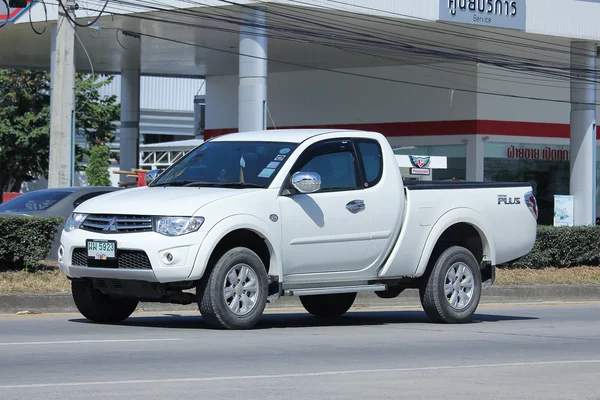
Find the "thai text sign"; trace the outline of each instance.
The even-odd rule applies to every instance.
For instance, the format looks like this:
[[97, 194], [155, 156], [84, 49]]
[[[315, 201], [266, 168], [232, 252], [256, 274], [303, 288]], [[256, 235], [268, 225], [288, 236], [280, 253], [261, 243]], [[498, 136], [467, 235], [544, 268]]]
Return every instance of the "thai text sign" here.
[[507, 152], [506, 154], [507, 158], [529, 159], [540, 160], [563, 161], [569, 160], [570, 155], [568, 150], [560, 149], [554, 149], [548, 146], [547, 146], [542, 149], [536, 148], [522, 148], [516, 147], [514, 145], [507, 147]]
[[506, 28], [520, 30], [525, 30], [526, 26], [526, 0], [439, 0], [439, 16], [438, 20], [472, 24], [484, 26]]

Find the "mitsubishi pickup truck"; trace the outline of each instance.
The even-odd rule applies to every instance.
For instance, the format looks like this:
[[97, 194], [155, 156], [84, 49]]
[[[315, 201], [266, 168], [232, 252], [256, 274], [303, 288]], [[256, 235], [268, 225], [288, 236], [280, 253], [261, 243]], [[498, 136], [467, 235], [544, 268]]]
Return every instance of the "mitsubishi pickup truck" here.
[[72, 295], [79, 312], [92, 322], [122, 322], [134, 312], [140, 301], [196, 305], [207, 324], [222, 329], [250, 329], [258, 322], [267, 304], [276, 302], [283, 296], [297, 296], [306, 311], [320, 318], [340, 317], [352, 307], [358, 292], [370, 291], [385, 299], [392, 299], [407, 289], [418, 289], [425, 313], [433, 323], [463, 323], [471, 321], [484, 289], [494, 283], [496, 266], [528, 254], [535, 243], [538, 209], [529, 183], [493, 183], [404, 181], [396, 157], [386, 137], [376, 132], [323, 129], [286, 129], [235, 133], [213, 138], [196, 147], [164, 171], [153, 170], [146, 174], [147, 186], [104, 194], [78, 206], [65, 224], [58, 253], [60, 269], [71, 281]]

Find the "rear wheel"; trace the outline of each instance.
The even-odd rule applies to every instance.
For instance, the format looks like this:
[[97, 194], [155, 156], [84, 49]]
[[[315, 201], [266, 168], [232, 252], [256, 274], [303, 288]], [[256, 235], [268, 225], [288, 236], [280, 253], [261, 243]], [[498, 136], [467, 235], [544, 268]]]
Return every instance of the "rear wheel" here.
[[350, 309], [354, 302], [357, 295], [357, 293], [343, 293], [341, 294], [330, 294], [306, 296], [300, 296], [300, 300], [304, 308], [310, 313], [316, 316], [323, 317], [338, 317], [346, 313]]
[[91, 282], [80, 280], [72, 280], [72, 294], [76, 307], [83, 316], [90, 320], [95, 322], [110, 323], [121, 322], [130, 316], [135, 310], [140, 301], [134, 298], [126, 298], [112, 297], [104, 294], [100, 291], [93, 288]]
[[266, 269], [258, 255], [248, 248], [235, 248], [228, 251], [217, 261], [208, 278], [204, 280], [197, 293], [199, 310], [207, 323], [214, 327], [230, 329], [250, 329], [258, 322], [265, 308], [268, 294], [268, 282]]
[[478, 306], [481, 293], [481, 273], [478, 262], [470, 251], [460, 246], [454, 246], [445, 250], [435, 262], [430, 272], [426, 277], [420, 289], [421, 302], [425, 312], [432, 321], [446, 323], [462, 323], [471, 321], [473, 315]]

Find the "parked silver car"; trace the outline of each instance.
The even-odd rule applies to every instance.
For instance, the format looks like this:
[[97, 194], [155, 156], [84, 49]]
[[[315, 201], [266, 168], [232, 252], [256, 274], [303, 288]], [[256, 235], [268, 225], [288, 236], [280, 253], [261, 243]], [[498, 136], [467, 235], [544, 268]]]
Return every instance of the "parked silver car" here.
[[121, 189], [114, 187], [93, 187], [73, 187], [65, 188], [43, 189], [25, 193], [0, 205], [0, 217], [15, 216], [44, 217], [59, 217], [63, 218], [63, 222], [59, 225], [49, 253], [46, 258], [53, 260], [57, 260], [57, 253], [59, 245], [60, 234], [68, 217], [77, 206], [85, 201], [97, 196]]

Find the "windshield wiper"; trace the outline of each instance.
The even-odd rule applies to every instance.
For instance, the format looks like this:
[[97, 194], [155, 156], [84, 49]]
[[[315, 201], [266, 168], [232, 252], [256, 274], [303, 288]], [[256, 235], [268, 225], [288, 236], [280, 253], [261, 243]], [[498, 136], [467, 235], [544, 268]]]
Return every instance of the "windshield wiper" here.
[[224, 183], [219, 185], [219, 187], [232, 188], [264, 188], [264, 186], [257, 184], [250, 183], [234, 182], [230, 182], [228, 183]]
[[262, 186], [257, 184], [237, 182], [220, 183], [216, 182], [211, 182], [192, 180], [175, 180], [173, 181], [165, 182], [152, 185], [156, 187], [161, 186], [178, 186], [193, 187], [191, 186], [200, 187], [213, 187], [236, 188], [265, 188]]
[[218, 184], [211, 182], [207, 182], [192, 180], [173, 180], [175, 181], [171, 181], [160, 183], [158, 183], [150, 186], [157, 186], [155, 187], [162, 186], [218, 186]]
[[184, 185], [185, 186], [209, 187], [216, 187], [220, 186], [219, 184], [214, 182], [196, 181], [192, 181]]

